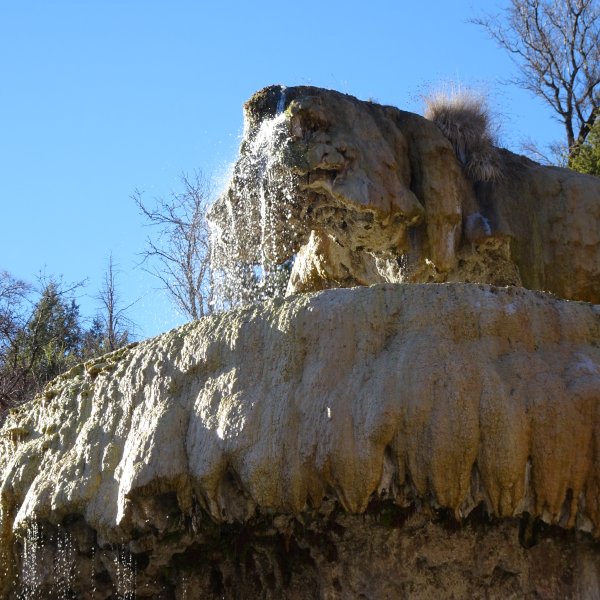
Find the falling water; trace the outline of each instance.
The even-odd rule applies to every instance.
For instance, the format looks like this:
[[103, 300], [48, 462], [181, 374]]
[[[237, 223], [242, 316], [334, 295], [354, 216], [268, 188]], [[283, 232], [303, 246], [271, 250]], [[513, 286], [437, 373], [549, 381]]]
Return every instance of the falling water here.
[[95, 561], [96, 559], [95, 544], [92, 544], [91, 549], [91, 561], [90, 576], [91, 586], [92, 598], [95, 599], [97, 590], [96, 585]]
[[277, 114], [278, 114], [282, 113], [285, 107], [286, 95], [287, 86], [281, 86], [280, 95], [278, 101], [276, 110]]
[[9, 525], [5, 514], [5, 510], [2, 504], [0, 502], [0, 566], [2, 578], [3, 581], [7, 579], [9, 575], [9, 559], [6, 548], [4, 543], [6, 534], [5, 528]]
[[21, 579], [23, 583], [18, 598], [29, 599], [41, 598], [41, 587], [43, 583], [43, 577], [40, 566], [44, 563], [42, 558], [44, 547], [44, 542], [42, 533], [39, 524], [34, 521], [28, 525], [23, 541], [22, 561], [21, 570]]
[[182, 576], [182, 592], [181, 599], [183, 600], [187, 600], [187, 596], [188, 584], [187, 578], [184, 576]]
[[54, 535], [46, 535], [38, 522], [34, 521], [29, 523], [23, 539], [21, 561], [20, 590], [17, 596], [20, 600], [43, 600], [46, 596], [48, 585], [52, 585], [55, 593], [54, 597], [63, 600], [70, 600], [73, 596], [73, 590], [74, 584], [79, 574], [76, 558], [76, 551], [72, 537], [66, 530], [59, 526]]
[[217, 202], [211, 216], [211, 261], [215, 279], [215, 288], [221, 305], [216, 308], [226, 308], [282, 294], [285, 290], [298, 233], [298, 225], [292, 214], [297, 188], [296, 178], [285, 165], [287, 149], [290, 143], [289, 118], [284, 111], [286, 99], [283, 87], [277, 102], [277, 113], [271, 118], [265, 118], [254, 132], [246, 123], [243, 148], [227, 191]]
[[[19, 580], [16, 598], [20, 600], [46, 600], [50, 589], [53, 597], [59, 600], [70, 600], [75, 597], [77, 587], [85, 584], [81, 577], [89, 578], [89, 585], [85, 588], [90, 598], [95, 598], [98, 591], [96, 585], [97, 554], [94, 541], [90, 549], [90, 570], [81, 571], [79, 567], [79, 554], [73, 537], [64, 527], [58, 526], [53, 532], [43, 528], [37, 521], [30, 521], [22, 538]], [[134, 600], [136, 596], [137, 574], [134, 557], [123, 544], [112, 548], [111, 553], [114, 567], [113, 578], [117, 599], [125, 600]], [[3, 562], [4, 576], [8, 576], [8, 564]], [[4, 514], [0, 509], [0, 519], [4, 520]]]
[[56, 585], [57, 597], [63, 600], [69, 600], [72, 596], [72, 591], [73, 584], [77, 575], [76, 554], [71, 534], [59, 526], [56, 536], [56, 552], [54, 564], [54, 570]]
[[117, 590], [120, 598], [124, 600], [134, 600], [136, 592], [136, 569], [132, 554], [127, 549], [124, 545], [120, 545], [114, 553], [114, 560], [117, 583]]

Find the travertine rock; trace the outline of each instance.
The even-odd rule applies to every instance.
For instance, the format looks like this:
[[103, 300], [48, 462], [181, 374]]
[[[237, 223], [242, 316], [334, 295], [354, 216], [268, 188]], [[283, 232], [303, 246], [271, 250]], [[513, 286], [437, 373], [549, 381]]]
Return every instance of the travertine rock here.
[[[246, 105], [247, 130], [231, 184], [212, 212], [230, 248], [233, 239], [243, 238], [237, 245], [237, 260], [257, 263], [263, 260], [256, 250], [265, 247], [268, 260], [280, 262], [297, 254], [288, 291], [307, 291], [305, 275], [320, 266], [313, 290], [321, 289], [325, 281], [337, 282], [348, 265], [343, 253], [351, 253], [358, 270], [346, 273], [347, 286], [364, 280], [365, 264], [378, 266], [367, 283], [397, 280], [397, 266], [401, 267], [404, 282], [472, 281], [474, 270], [464, 267], [466, 252], [474, 258], [465, 261], [487, 265], [478, 281], [486, 283], [505, 281], [551, 292], [568, 299], [600, 303], [600, 179], [565, 169], [545, 167], [504, 150], [498, 150], [499, 181], [473, 183], [464, 173], [449, 141], [434, 124], [419, 116], [335, 92], [311, 87], [280, 88], [274, 85], [255, 94]], [[504, 240], [498, 268], [505, 273], [495, 280], [494, 253], [479, 257], [481, 246], [472, 243], [468, 230], [475, 214], [483, 216], [493, 237]], [[332, 244], [327, 244], [328, 260], [313, 254], [319, 247], [311, 237], [313, 229], [321, 240], [327, 237], [344, 251], [331, 253]], [[268, 165], [256, 158], [258, 139], [268, 151]]]
[[[69, 543], [78, 560], [78, 573], [60, 581], [84, 599], [94, 583], [97, 598], [106, 598], [127, 584], [126, 565], [136, 569], [137, 597], [182, 598], [186, 584], [196, 597], [366, 598], [439, 595], [441, 589], [454, 589], [457, 597], [519, 597], [538, 594], [574, 595], [598, 585], [598, 549], [590, 539], [600, 537], [600, 307], [520, 289], [463, 284], [389, 285], [340, 289], [257, 305], [201, 320], [73, 370], [51, 384], [42, 397], [11, 412], [2, 426], [0, 456], [3, 585], [7, 596], [17, 573], [26, 569], [17, 552], [31, 533], [31, 522], [40, 523], [49, 557]], [[46, 592], [58, 575], [35, 573]], [[541, 540], [546, 550], [523, 548]], [[557, 528], [582, 532], [560, 537]]]
[[[377, 257], [365, 252], [360, 253], [352, 252], [346, 247], [341, 245], [330, 235], [312, 230], [307, 243], [302, 246], [296, 257], [287, 286], [287, 294], [307, 292], [342, 287], [350, 287], [360, 285], [367, 285], [389, 281], [401, 282], [402, 276], [400, 269], [390, 261], [379, 261]], [[383, 262], [384, 266], [377, 263]]]

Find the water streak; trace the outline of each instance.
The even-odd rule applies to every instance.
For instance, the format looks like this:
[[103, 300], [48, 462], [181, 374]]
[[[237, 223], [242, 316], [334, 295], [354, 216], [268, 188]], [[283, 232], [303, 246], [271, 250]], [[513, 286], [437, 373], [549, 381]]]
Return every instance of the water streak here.
[[91, 555], [90, 578], [90, 583], [92, 595], [92, 599], [95, 599], [97, 590], [96, 584], [96, 580], [95, 563], [96, 557], [95, 544], [92, 544], [91, 549]]
[[59, 526], [53, 536], [45, 532], [38, 522], [32, 521], [28, 525], [22, 540], [22, 546], [19, 591], [16, 598], [26, 600], [44, 600], [47, 596], [48, 586], [52, 588], [55, 598], [62, 600], [70, 600], [74, 595], [73, 587], [80, 574], [77, 563], [77, 553], [72, 536], [63, 528]]
[[124, 545], [120, 545], [114, 555], [114, 560], [117, 583], [117, 591], [121, 600], [134, 600], [136, 593], [136, 578], [137, 574], [134, 560], [132, 555]]
[[9, 559], [6, 544], [7, 532], [4, 528], [9, 529], [10, 524], [5, 513], [4, 506], [0, 502], [0, 567], [2, 575], [2, 581], [6, 581], [8, 579], [10, 570], [9, 565]]
[[281, 86], [280, 96], [278, 102], [276, 110], [277, 114], [278, 114], [282, 113], [285, 108], [286, 94], [287, 87], [285, 86]]
[[62, 600], [69, 600], [72, 596], [72, 588], [78, 574], [78, 570], [76, 562], [76, 550], [70, 533], [59, 526], [56, 536], [56, 551], [54, 563], [54, 570], [56, 585], [57, 597]]
[[43, 563], [43, 556], [44, 542], [42, 533], [39, 524], [35, 521], [29, 523], [23, 539], [23, 545], [21, 569], [21, 591], [17, 596], [19, 599], [24, 598], [33, 599], [42, 598], [41, 593], [41, 589], [43, 582], [43, 575], [41, 571], [41, 566]]

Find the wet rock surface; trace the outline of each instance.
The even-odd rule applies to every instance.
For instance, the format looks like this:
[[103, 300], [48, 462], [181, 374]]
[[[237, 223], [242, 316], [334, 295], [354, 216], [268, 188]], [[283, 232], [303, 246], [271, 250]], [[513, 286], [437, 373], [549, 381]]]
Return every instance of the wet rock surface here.
[[539, 292], [472, 284], [382, 285], [366, 288], [338, 289], [273, 301], [204, 319], [75, 369], [52, 383], [43, 396], [11, 412], [1, 429], [0, 470], [2, 581], [5, 598], [35, 590], [43, 597], [132, 597], [136, 597], [334, 598], [427, 597], [449, 588], [458, 597], [573, 597], [597, 585], [600, 524], [600, 315], [598, 306], [560, 300]]

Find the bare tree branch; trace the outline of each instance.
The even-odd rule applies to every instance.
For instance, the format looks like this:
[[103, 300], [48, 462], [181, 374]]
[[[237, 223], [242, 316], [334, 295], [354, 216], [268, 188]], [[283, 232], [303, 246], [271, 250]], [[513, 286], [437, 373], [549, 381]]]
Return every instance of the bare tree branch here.
[[565, 141], [571, 157], [575, 155], [591, 130], [600, 105], [600, 10], [597, 0], [511, 0], [503, 15], [486, 16], [470, 21], [480, 26], [503, 48], [510, 52], [522, 75], [513, 82], [543, 99], [559, 117], [565, 131]]
[[104, 327], [104, 338], [103, 350], [109, 352], [113, 351], [127, 344], [129, 341], [131, 331], [134, 327], [133, 321], [127, 317], [126, 312], [130, 308], [136, 303], [134, 302], [126, 306], [122, 306], [117, 290], [116, 277], [117, 272], [112, 253], [109, 256], [107, 269], [105, 273], [102, 286], [96, 298], [101, 303], [102, 309], [101, 317]]
[[171, 194], [168, 200], [157, 198], [155, 208], [149, 208], [142, 200], [143, 193], [136, 189], [133, 198], [149, 225], [156, 227], [157, 233], [155, 238], [148, 238], [142, 262], [153, 261], [155, 266], [146, 270], [157, 277], [173, 299], [178, 309], [192, 319], [197, 319], [210, 313], [213, 305], [213, 289], [210, 268], [210, 241], [206, 212], [213, 195], [212, 183], [199, 171], [195, 171], [192, 176], [182, 175], [181, 180], [183, 191]]

